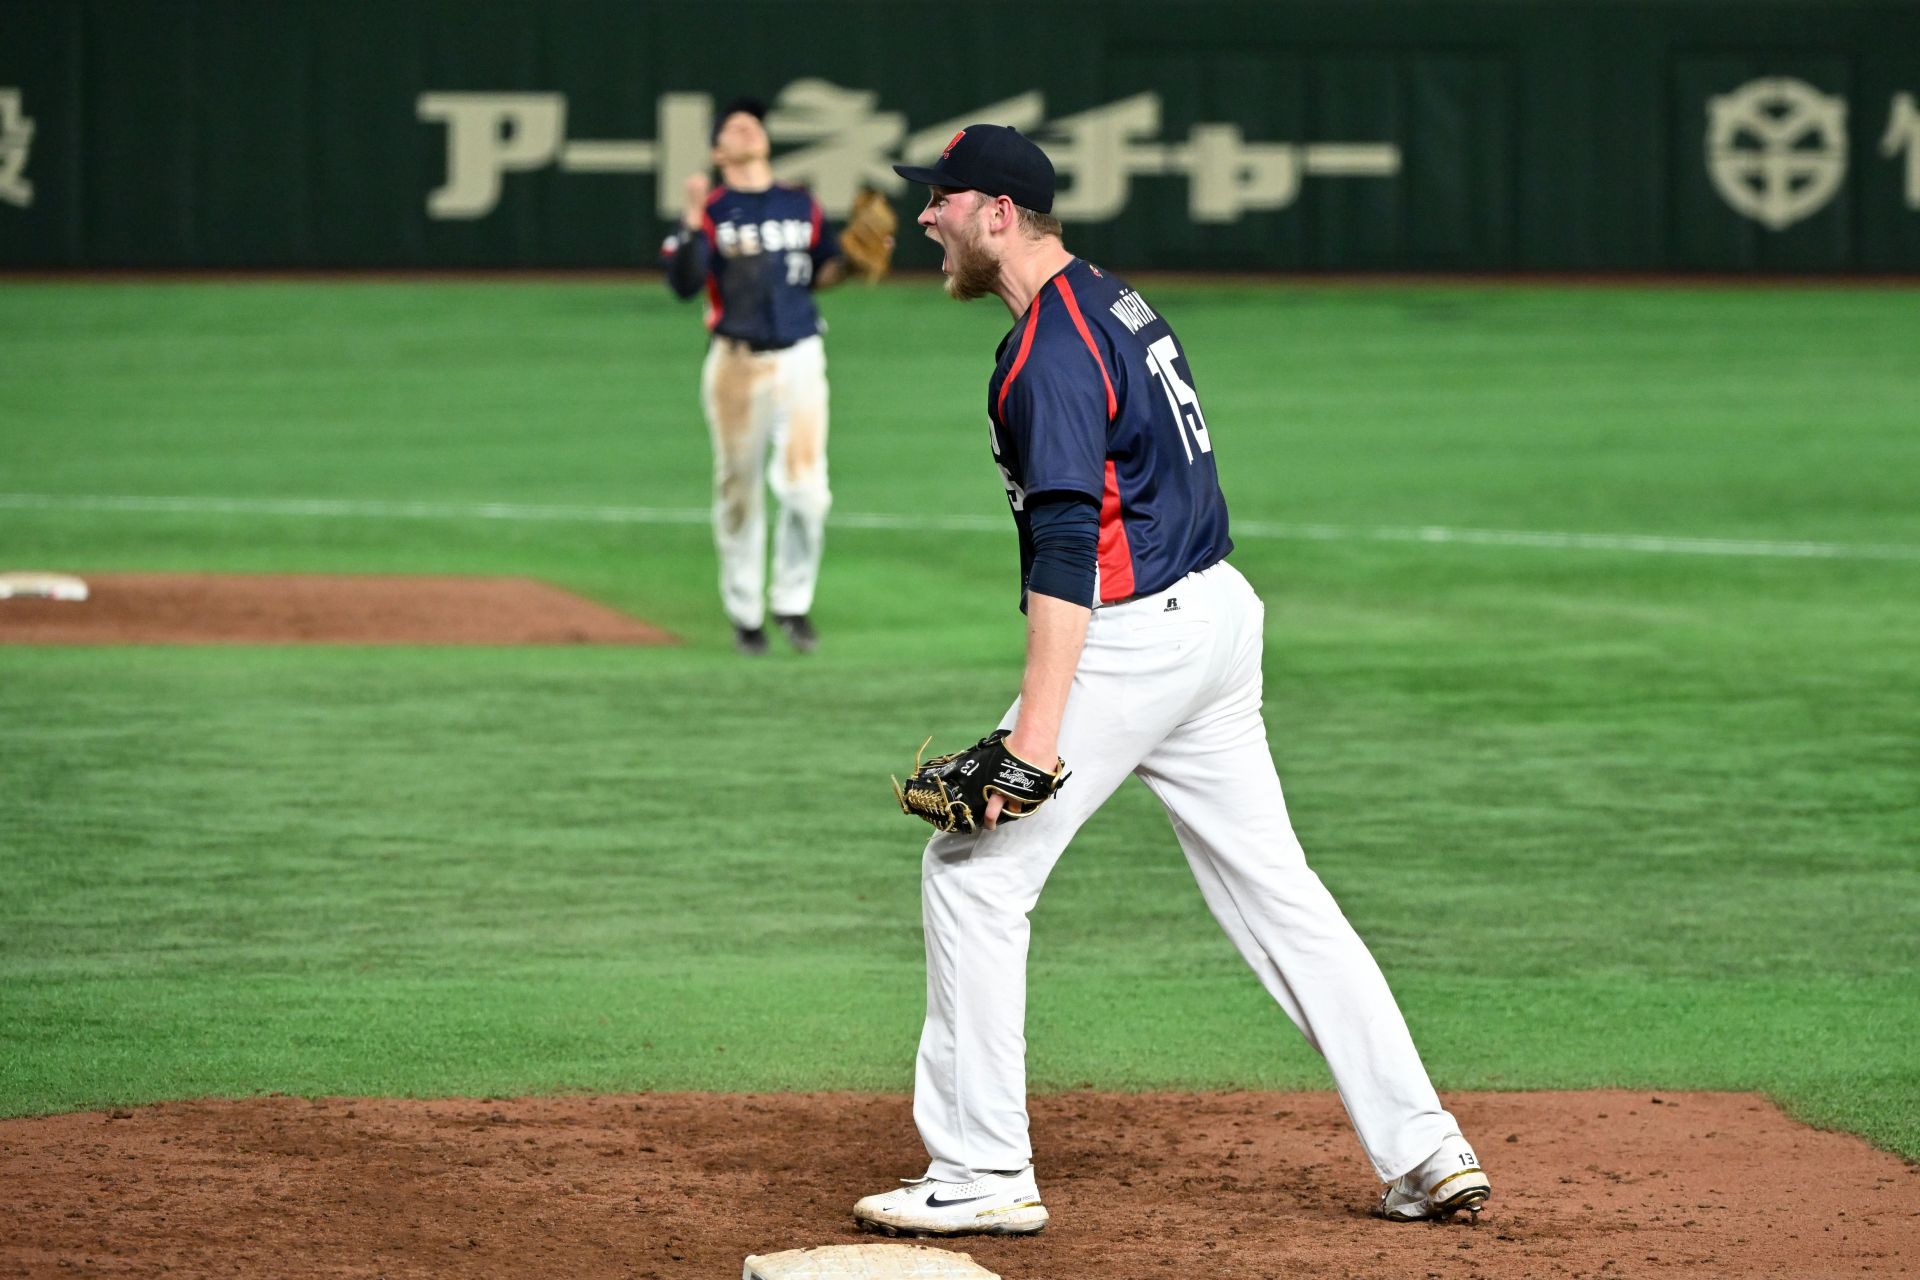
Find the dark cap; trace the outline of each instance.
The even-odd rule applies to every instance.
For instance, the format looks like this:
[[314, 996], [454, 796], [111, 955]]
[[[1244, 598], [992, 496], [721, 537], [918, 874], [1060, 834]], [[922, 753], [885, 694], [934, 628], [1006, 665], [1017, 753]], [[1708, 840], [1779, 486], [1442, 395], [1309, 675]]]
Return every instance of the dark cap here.
[[746, 113], [763, 122], [768, 114], [767, 104], [762, 100], [751, 97], [737, 97], [725, 104], [714, 116], [709, 145], [717, 145], [720, 132], [729, 118], [735, 114]]
[[979, 191], [989, 196], [1008, 196], [1016, 205], [1040, 213], [1050, 213], [1055, 191], [1055, 169], [1041, 148], [1012, 127], [988, 124], [970, 125], [955, 135], [932, 166], [894, 165], [894, 172], [910, 181], [935, 186]]

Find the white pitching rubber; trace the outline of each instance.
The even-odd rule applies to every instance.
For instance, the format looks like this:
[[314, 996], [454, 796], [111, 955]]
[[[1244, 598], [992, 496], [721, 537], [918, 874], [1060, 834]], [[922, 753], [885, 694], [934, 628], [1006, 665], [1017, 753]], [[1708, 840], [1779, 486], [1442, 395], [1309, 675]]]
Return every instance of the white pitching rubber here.
[[793, 1249], [773, 1254], [746, 1257], [742, 1280], [999, 1280], [998, 1275], [975, 1264], [968, 1254], [920, 1244], [877, 1243]]

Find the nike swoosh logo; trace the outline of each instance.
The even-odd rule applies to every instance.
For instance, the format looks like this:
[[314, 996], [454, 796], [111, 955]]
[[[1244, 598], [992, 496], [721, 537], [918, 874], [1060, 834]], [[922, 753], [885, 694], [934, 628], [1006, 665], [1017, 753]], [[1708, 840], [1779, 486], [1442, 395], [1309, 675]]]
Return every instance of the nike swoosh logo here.
[[937, 1193], [931, 1193], [925, 1202], [927, 1207], [946, 1207], [968, 1203], [990, 1198], [986, 1195], [943, 1200], [937, 1197]]

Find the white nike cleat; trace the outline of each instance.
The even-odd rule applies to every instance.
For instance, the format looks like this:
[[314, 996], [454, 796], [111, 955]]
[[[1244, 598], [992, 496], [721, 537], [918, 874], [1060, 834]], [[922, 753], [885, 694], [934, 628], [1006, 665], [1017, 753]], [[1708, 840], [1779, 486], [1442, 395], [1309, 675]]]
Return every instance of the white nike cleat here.
[[1476, 1215], [1490, 1196], [1490, 1183], [1469, 1143], [1456, 1133], [1445, 1139], [1439, 1149], [1416, 1169], [1387, 1185], [1375, 1213], [1394, 1221], [1444, 1220], [1462, 1209]]
[[1048, 1214], [1041, 1202], [1031, 1166], [1012, 1173], [985, 1173], [964, 1184], [927, 1179], [903, 1180], [907, 1184], [896, 1190], [863, 1198], [854, 1206], [853, 1215], [860, 1229], [890, 1236], [1022, 1235], [1040, 1232], [1048, 1223]]

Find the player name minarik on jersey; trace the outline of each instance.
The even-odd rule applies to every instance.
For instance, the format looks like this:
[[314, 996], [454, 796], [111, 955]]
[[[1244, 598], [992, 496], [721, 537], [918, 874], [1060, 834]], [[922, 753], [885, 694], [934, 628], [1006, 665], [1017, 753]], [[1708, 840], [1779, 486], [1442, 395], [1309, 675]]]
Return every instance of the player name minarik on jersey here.
[[1139, 294], [1127, 288], [1109, 308], [1110, 312], [1128, 328], [1130, 332], [1137, 334], [1144, 327], [1160, 318]]

